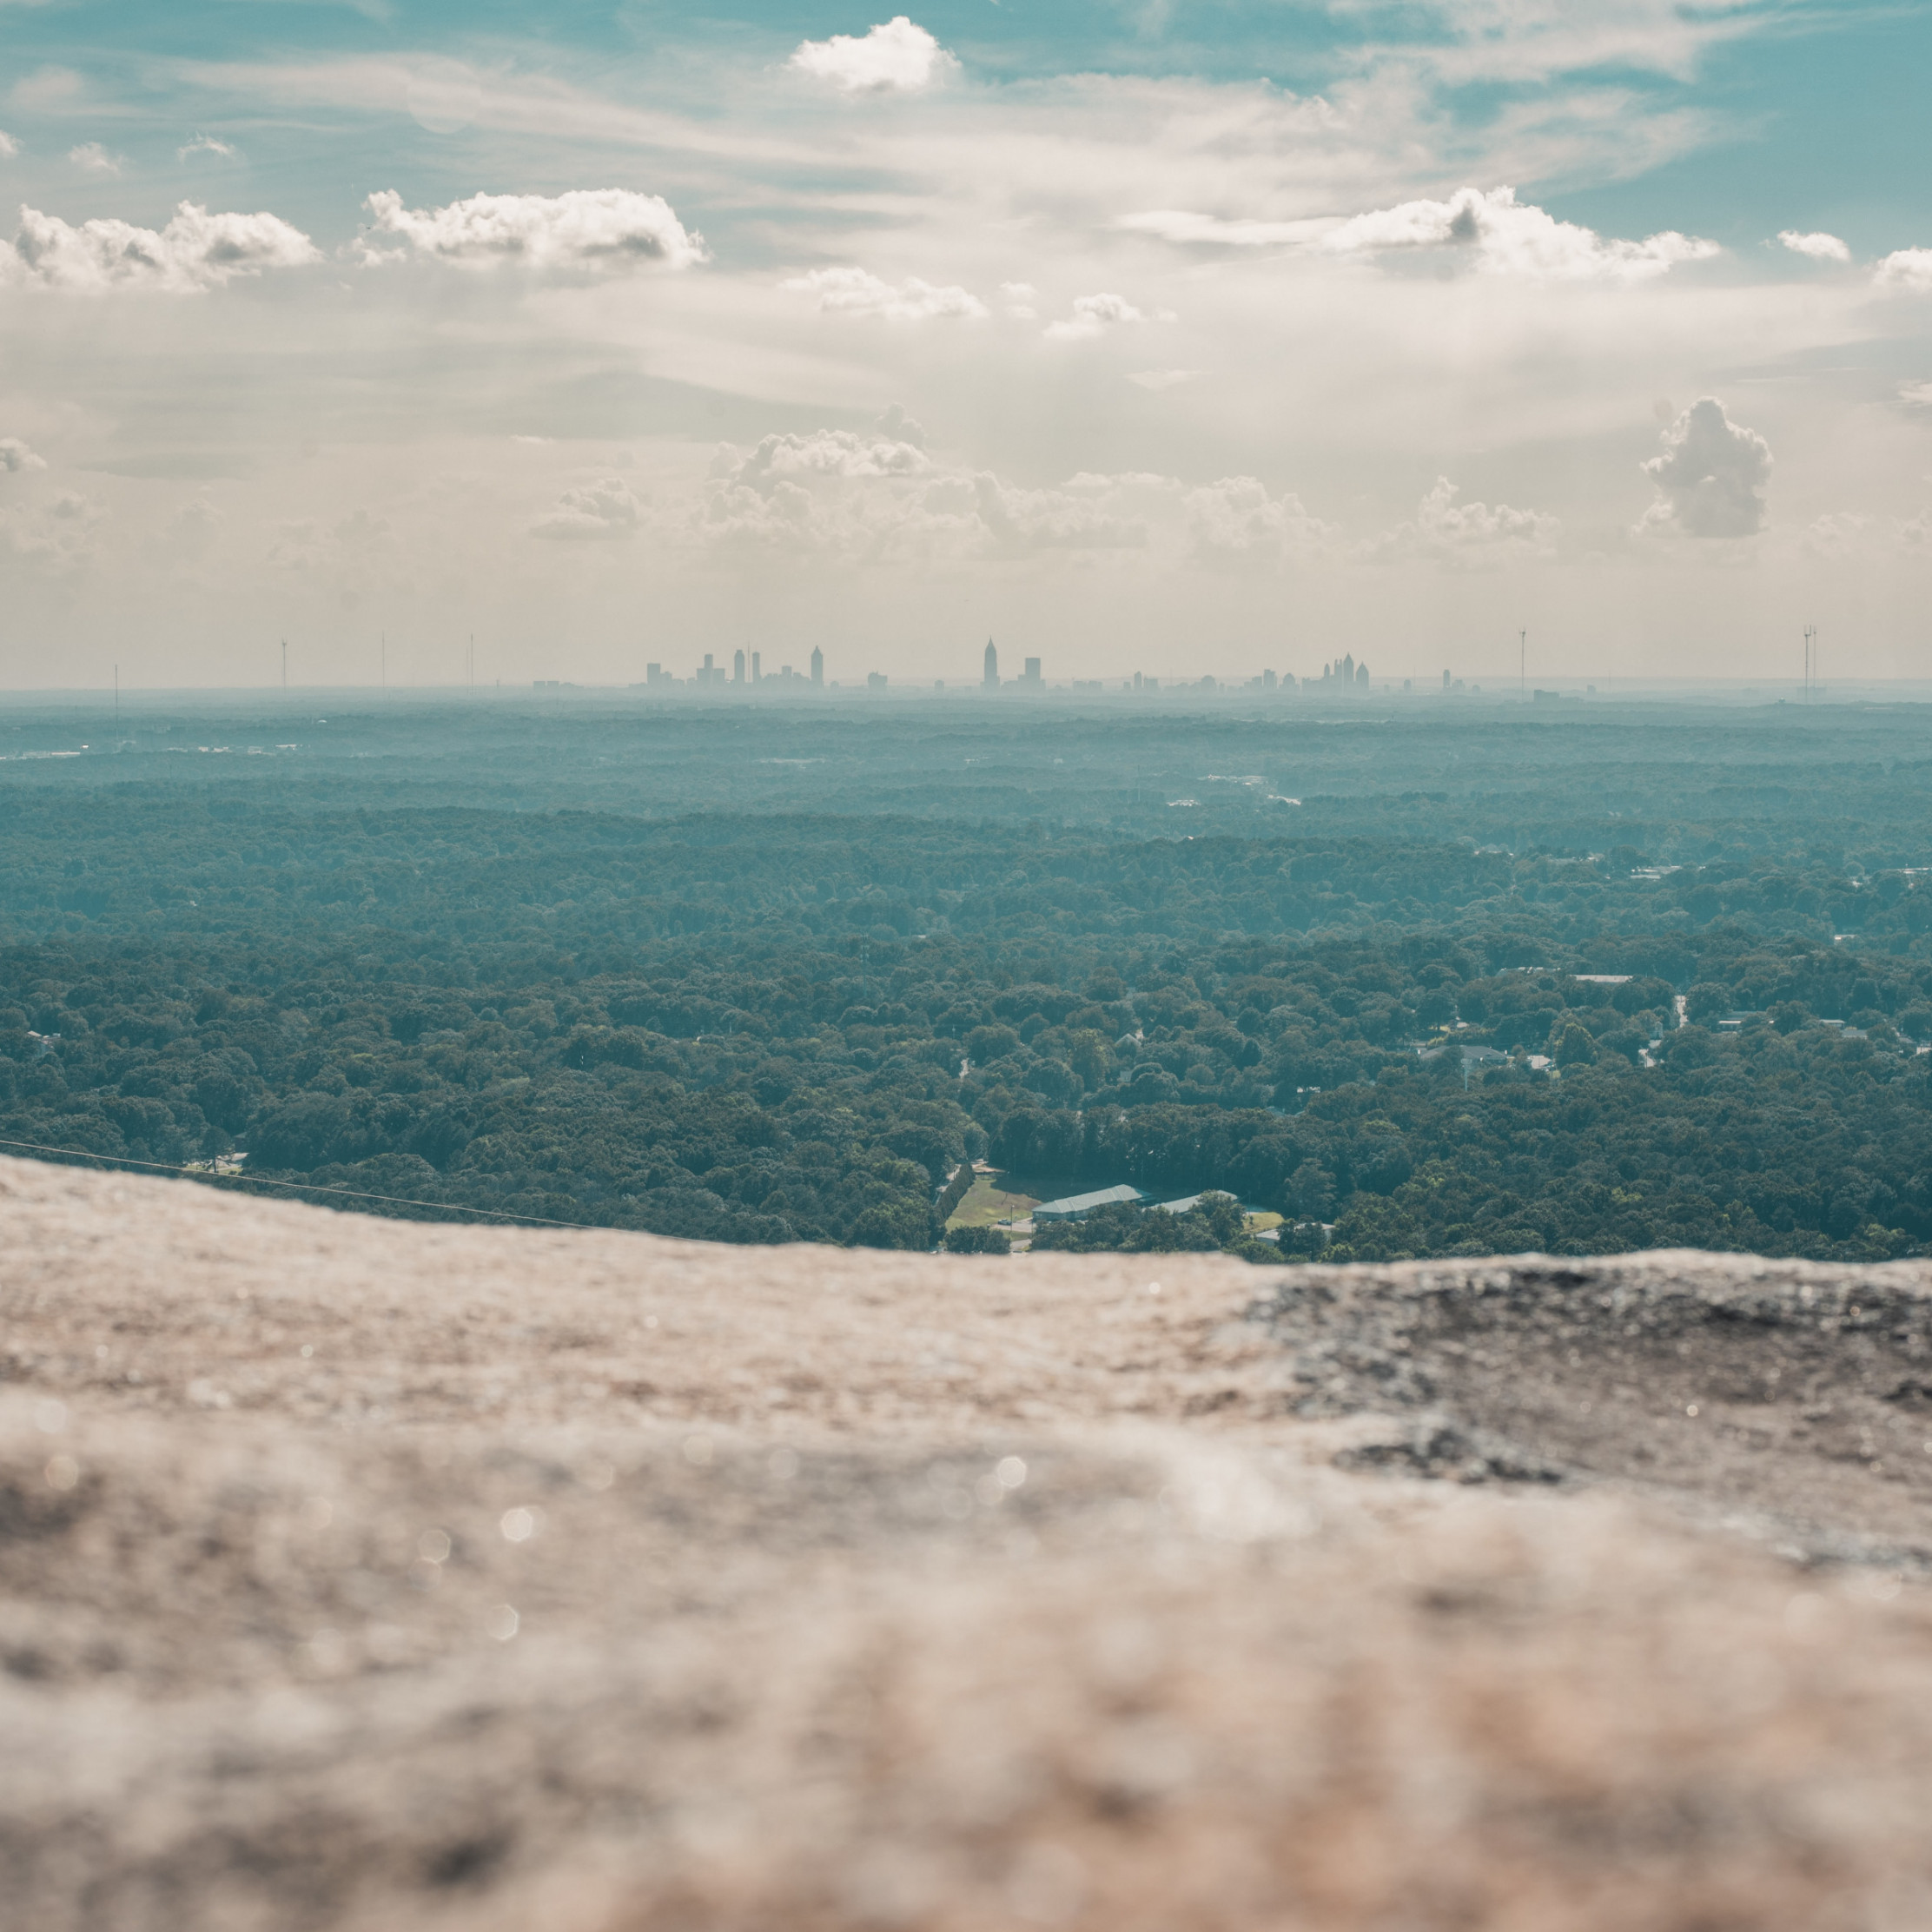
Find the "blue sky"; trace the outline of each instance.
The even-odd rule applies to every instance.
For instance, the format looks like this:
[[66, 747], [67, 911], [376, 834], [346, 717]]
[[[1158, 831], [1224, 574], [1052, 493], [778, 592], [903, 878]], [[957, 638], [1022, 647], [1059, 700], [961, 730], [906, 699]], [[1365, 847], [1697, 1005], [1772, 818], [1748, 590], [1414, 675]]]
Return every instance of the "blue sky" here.
[[1308, 672], [1344, 648], [1404, 673], [1449, 653], [1476, 665], [1529, 620], [1575, 674], [1680, 667], [1757, 675], [1800, 607], [1897, 675], [1923, 671], [1932, 526], [1930, 8], [1499, 0], [1438, 5], [1082, 5], [951, 0], [900, 19], [776, 4], [706, 16], [664, 6], [195, 3], [162, 8], [0, 0], [0, 207], [20, 210], [0, 280], [0, 569], [19, 621], [0, 682], [86, 681], [137, 615], [154, 680], [237, 678], [261, 635], [294, 627], [318, 672], [352, 678], [385, 629], [427, 678], [473, 626], [509, 675], [612, 676], [769, 627], [903, 676], [942, 676], [974, 634], [1032, 635], [1069, 675], [1159, 669], [1172, 658]]

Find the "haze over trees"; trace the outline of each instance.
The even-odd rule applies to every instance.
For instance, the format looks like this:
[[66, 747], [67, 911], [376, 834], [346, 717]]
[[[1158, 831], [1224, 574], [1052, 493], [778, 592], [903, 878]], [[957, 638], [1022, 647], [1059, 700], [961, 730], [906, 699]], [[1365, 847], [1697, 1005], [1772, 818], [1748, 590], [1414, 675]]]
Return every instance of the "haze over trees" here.
[[592, 704], [329, 714], [143, 712], [116, 742], [98, 718], [35, 710], [0, 718], [0, 1138], [169, 1165], [244, 1153], [249, 1174], [427, 1204], [726, 1240], [936, 1246], [939, 1190], [964, 1158], [1073, 1188], [1128, 1181], [1163, 1198], [1215, 1189], [1286, 1217], [1278, 1250], [1196, 1215], [1183, 1230], [1127, 1209], [1053, 1238], [1067, 1245], [1227, 1245], [1259, 1259], [1700, 1247], [1857, 1258], [1923, 1252], [1932, 1225], [1932, 947], [1915, 713], [1782, 708], [1671, 713], [1604, 705], [1557, 720], [1497, 707], [1319, 715], [1290, 708], [677, 707]]

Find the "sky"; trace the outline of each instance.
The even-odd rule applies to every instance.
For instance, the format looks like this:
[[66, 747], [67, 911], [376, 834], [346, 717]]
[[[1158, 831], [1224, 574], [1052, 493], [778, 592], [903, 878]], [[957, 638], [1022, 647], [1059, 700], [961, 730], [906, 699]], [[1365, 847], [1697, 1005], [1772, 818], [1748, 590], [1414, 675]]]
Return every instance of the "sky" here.
[[758, 649], [768, 671], [824, 649], [830, 678], [974, 683], [986, 638], [1059, 678], [1314, 673], [1347, 652], [1382, 678], [1514, 678], [1525, 632], [1530, 679], [1797, 678], [1810, 624], [1827, 681], [1932, 676], [1932, 3], [1573, 0], [946, 0], [905, 16], [769, 3], [713, 13], [638, 3], [0, 0], [0, 689], [271, 684], [328, 684], [612, 683]]

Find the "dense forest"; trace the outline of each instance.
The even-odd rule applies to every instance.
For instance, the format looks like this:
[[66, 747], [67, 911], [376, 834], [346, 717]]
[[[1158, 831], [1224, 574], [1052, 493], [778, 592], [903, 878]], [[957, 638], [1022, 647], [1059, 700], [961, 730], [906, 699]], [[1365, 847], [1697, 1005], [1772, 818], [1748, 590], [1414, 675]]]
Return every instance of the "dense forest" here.
[[[1238, 1215], [1112, 1214], [1039, 1245], [1219, 1246], [1267, 1260], [1681, 1245], [1860, 1258], [1932, 1249], [1932, 907], [1916, 841], [1917, 775], [1890, 713], [1812, 727], [1716, 714], [1714, 754], [1690, 771], [1635, 714], [1585, 732], [1617, 804], [1567, 841], [1498, 838], [1498, 818], [1575, 819], [1545, 726], [1483, 715], [1388, 724], [1381, 789], [1317, 808], [1241, 796], [1191, 837], [1050, 780], [1042, 816], [932, 817], [896, 799], [930, 721], [872, 721], [896, 802], [819, 796], [808, 726], [771, 722], [808, 777], [752, 811], [611, 796], [596, 765], [592, 803], [566, 803], [544, 758], [509, 758], [501, 805], [480, 799], [460, 743], [419, 718], [421, 756], [272, 758], [214, 770], [160, 750], [5, 763], [0, 798], [0, 1139], [173, 1166], [245, 1155], [247, 1174], [390, 1200], [389, 1213], [479, 1209], [730, 1241], [935, 1246], [947, 1175], [976, 1156], [1044, 1186], [1134, 1184], [1162, 1197], [1216, 1189], [1286, 1217], [1278, 1247], [1247, 1240]], [[1014, 760], [1095, 771], [1127, 720], [986, 723]], [[1809, 811], [1798, 757], [1843, 756], [1864, 752], [1830, 807]], [[720, 714], [709, 754], [727, 778], [762, 742]], [[1175, 721], [1206, 739], [1284, 726], [1236, 715]], [[1499, 787], [1512, 729], [1543, 788]], [[1479, 767], [1468, 791], [1419, 794], [1418, 771]], [[708, 712], [682, 721], [679, 759], [704, 773]]]

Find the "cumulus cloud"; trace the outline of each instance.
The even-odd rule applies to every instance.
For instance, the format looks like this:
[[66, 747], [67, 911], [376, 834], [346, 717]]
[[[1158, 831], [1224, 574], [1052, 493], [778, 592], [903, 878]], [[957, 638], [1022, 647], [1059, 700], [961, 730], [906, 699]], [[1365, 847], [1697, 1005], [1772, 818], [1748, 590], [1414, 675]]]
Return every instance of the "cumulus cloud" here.
[[0, 472], [17, 473], [26, 471], [44, 469], [47, 466], [44, 460], [20, 438], [0, 438]]
[[530, 533], [539, 538], [559, 540], [623, 539], [634, 534], [645, 508], [621, 478], [612, 477], [565, 492], [555, 506], [532, 526]]
[[1777, 239], [1788, 250], [1814, 260], [1848, 262], [1850, 259], [1849, 246], [1837, 236], [1823, 232], [1804, 232], [1784, 230], [1779, 232]]
[[1451, 566], [1471, 566], [1554, 555], [1561, 527], [1559, 519], [1548, 513], [1499, 504], [1459, 502], [1460, 488], [1446, 477], [1440, 477], [1420, 501], [1415, 519], [1371, 540], [1362, 553], [1373, 561], [1421, 557]]
[[1017, 320], [1035, 320], [1036, 310], [1034, 305], [1036, 291], [1032, 284], [1022, 281], [1008, 281], [999, 284], [999, 292], [1007, 316]]
[[1644, 280], [1664, 275], [1677, 264], [1720, 254], [1717, 243], [1666, 230], [1640, 241], [1604, 238], [1586, 227], [1558, 221], [1538, 206], [1518, 202], [1513, 188], [1505, 186], [1486, 192], [1466, 186], [1447, 201], [1418, 200], [1359, 215], [1330, 228], [1319, 245], [1327, 252], [1348, 257], [1406, 250], [1446, 248], [1464, 250], [1484, 272], [1553, 280]]
[[23, 206], [12, 252], [27, 277], [50, 287], [86, 291], [141, 287], [175, 293], [199, 292], [266, 269], [301, 266], [321, 259], [309, 237], [269, 212], [212, 214], [200, 205], [183, 201], [165, 228], [156, 232], [109, 217], [76, 225]]
[[768, 435], [733, 470], [733, 481], [764, 489], [780, 480], [814, 477], [852, 480], [923, 475], [931, 466], [917, 442], [885, 434], [866, 435], [846, 430], [823, 430], [808, 434], [782, 433]]
[[1876, 264], [1874, 273], [1875, 281], [1882, 287], [1897, 288], [1912, 293], [1932, 293], [1932, 248], [1911, 248], [1889, 254]]
[[1639, 531], [1671, 532], [1698, 539], [1733, 539], [1753, 535], [1763, 527], [1767, 515], [1763, 491], [1774, 460], [1767, 443], [1758, 433], [1730, 421], [1720, 400], [1708, 397], [1693, 403], [1663, 435], [1664, 453], [1642, 465], [1660, 496], [1641, 522]]
[[769, 435], [750, 452], [724, 446], [718, 453], [701, 507], [681, 519], [687, 540], [706, 547], [789, 552], [824, 563], [878, 564], [906, 560], [1017, 560], [1034, 554], [1141, 552], [1151, 543], [1150, 518], [1171, 519], [1180, 485], [1161, 476], [1079, 474], [1056, 488], [1029, 489], [987, 472], [948, 466], [911, 441], [910, 424], [898, 434], [832, 430]]
[[836, 35], [822, 42], [804, 41], [791, 56], [790, 66], [813, 78], [828, 83], [847, 94], [916, 93], [932, 86], [958, 64], [931, 34], [903, 15], [873, 27], [863, 36]]
[[1898, 392], [1901, 400], [1909, 407], [1932, 409], [1932, 380], [1902, 382]]
[[238, 151], [234, 145], [215, 136], [202, 133], [177, 149], [177, 159], [185, 162], [195, 155], [204, 153], [222, 158], [234, 158]]
[[20, 153], [20, 144], [17, 139], [3, 130], [0, 130], [0, 159], [12, 159]]
[[117, 177], [122, 170], [122, 158], [109, 154], [99, 142], [90, 142], [77, 145], [69, 151], [69, 162], [86, 173]]
[[961, 286], [934, 286], [916, 277], [910, 277], [895, 286], [856, 266], [819, 269], [784, 281], [784, 288], [813, 296], [821, 312], [892, 321], [919, 321], [933, 319], [983, 319], [989, 313], [984, 304]]
[[1043, 333], [1049, 340], [1065, 341], [1095, 340], [1112, 328], [1121, 324], [1138, 323], [1148, 319], [1138, 309], [1116, 294], [1100, 293], [1075, 298], [1071, 317], [1050, 323]]
[[[685, 228], [667, 202], [659, 196], [614, 188], [570, 191], [559, 195], [480, 194], [435, 209], [408, 209], [393, 189], [373, 193], [366, 202], [374, 235], [402, 242], [427, 257], [463, 264], [517, 263], [541, 272], [621, 272], [648, 264], [679, 270], [708, 259], [702, 236]], [[392, 259], [394, 251], [384, 251], [365, 240], [364, 253], [371, 260]]]
[[1195, 557], [1218, 564], [1266, 564], [1294, 553], [1304, 553], [1324, 547], [1339, 537], [1336, 528], [1309, 514], [1296, 494], [1271, 497], [1265, 485], [1253, 477], [1238, 475], [1188, 492], [1182, 500]]

